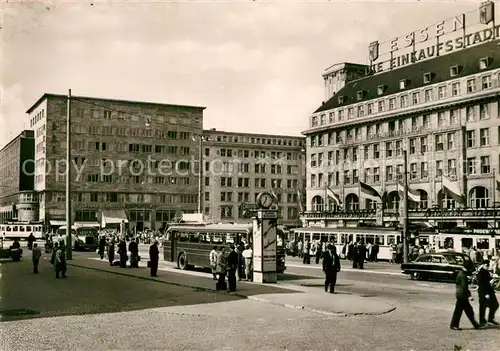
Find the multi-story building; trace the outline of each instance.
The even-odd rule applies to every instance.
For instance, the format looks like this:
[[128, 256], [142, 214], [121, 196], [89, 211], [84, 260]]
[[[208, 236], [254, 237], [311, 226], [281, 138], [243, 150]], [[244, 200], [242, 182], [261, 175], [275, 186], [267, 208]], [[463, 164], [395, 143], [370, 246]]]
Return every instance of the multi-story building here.
[[34, 191], [34, 132], [30, 130], [25, 130], [12, 140], [0, 150], [0, 223], [13, 220], [26, 221], [38, 221], [38, 202], [37, 195]]
[[305, 138], [301, 137], [227, 132], [211, 129], [204, 131], [203, 158], [205, 164], [203, 190], [204, 215], [207, 219], [218, 222], [225, 221], [246, 222], [250, 219], [244, 217], [242, 204], [249, 204], [256, 203], [256, 196], [263, 191], [273, 192], [277, 198], [280, 222], [284, 225], [291, 226], [299, 225], [299, 214], [301, 210], [303, 193], [305, 196]]
[[[202, 135], [203, 107], [73, 96], [71, 100], [71, 164], [72, 214], [74, 222], [91, 222], [105, 226], [112, 225], [125, 221], [132, 228], [139, 230], [146, 228], [158, 229], [182, 213], [196, 212], [198, 191], [199, 143], [193, 139], [193, 135]], [[65, 217], [65, 196], [67, 95], [45, 94], [27, 110], [31, 128], [35, 129], [35, 190], [39, 193], [40, 219], [57, 226]]]
[[[479, 228], [498, 228], [497, 216], [500, 211], [474, 211], [494, 207], [495, 195], [498, 202], [497, 182], [500, 178], [500, 40], [482, 40], [482, 32], [467, 36], [484, 42], [466, 48], [412, 63], [375, 74], [367, 73], [363, 78], [345, 79], [344, 85], [337, 91], [326, 85], [330, 82], [325, 79], [325, 90], [332, 95], [310, 116], [309, 127], [304, 133], [307, 137], [307, 156], [310, 166], [307, 178], [307, 210], [303, 217], [304, 225], [327, 227], [356, 225], [359, 221], [393, 223], [398, 222], [401, 217], [398, 179], [403, 177], [403, 150], [407, 151], [407, 176], [410, 189], [420, 192], [420, 202], [410, 202], [409, 221], [425, 221], [435, 226]], [[363, 194], [360, 182], [367, 184], [380, 194], [380, 200]], [[377, 203], [381, 204], [382, 213], [377, 213]], [[499, 32], [497, 26], [488, 33]], [[337, 205], [336, 195], [341, 204]]]

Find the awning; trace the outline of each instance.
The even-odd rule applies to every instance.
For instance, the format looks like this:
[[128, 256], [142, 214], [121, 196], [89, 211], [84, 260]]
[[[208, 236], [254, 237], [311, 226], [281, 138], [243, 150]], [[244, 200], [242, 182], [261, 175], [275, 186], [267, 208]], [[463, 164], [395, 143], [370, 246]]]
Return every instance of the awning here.
[[81, 221], [77, 222], [75, 221], [73, 225], [73, 227], [94, 227], [98, 228], [99, 227], [99, 223], [95, 221]]
[[66, 225], [66, 221], [64, 220], [51, 220], [49, 221], [51, 226], [61, 226]]
[[103, 228], [110, 224], [120, 224], [123, 222], [128, 224], [128, 220], [126, 215], [125, 210], [103, 210], [102, 213], [102, 226]]

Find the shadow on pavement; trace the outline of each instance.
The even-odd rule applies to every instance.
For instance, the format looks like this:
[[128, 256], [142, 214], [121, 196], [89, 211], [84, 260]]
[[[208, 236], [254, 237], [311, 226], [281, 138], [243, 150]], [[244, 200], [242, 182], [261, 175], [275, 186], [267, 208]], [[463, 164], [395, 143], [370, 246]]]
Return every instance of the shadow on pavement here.
[[0, 291], [1, 295], [0, 306], [1, 321], [9, 321], [23, 319], [45, 317], [116, 312], [171, 306], [203, 304], [237, 300], [242, 298], [232, 294], [211, 292], [204, 289], [175, 285], [159, 284], [155, 282], [101, 271], [71, 266], [68, 266], [67, 279], [55, 279], [55, 271], [45, 257], [40, 261], [40, 274], [33, 274], [31, 260], [25, 258], [19, 262], [1, 265], [2, 277]]

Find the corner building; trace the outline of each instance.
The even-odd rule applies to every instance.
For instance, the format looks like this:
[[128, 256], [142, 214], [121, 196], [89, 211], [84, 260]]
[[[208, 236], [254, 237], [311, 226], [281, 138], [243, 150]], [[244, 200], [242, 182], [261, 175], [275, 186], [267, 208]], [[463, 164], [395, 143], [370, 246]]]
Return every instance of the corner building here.
[[[71, 102], [72, 214], [74, 222], [106, 227], [114, 227], [124, 220], [131, 229], [142, 230], [146, 228], [159, 229], [183, 213], [196, 212], [197, 207], [199, 151], [198, 143], [192, 139], [192, 134], [202, 134], [203, 113], [204, 107], [188, 106], [88, 97], [73, 96]], [[40, 219], [50, 226], [64, 225], [65, 216], [65, 174], [67, 95], [44, 94], [27, 112], [30, 125], [36, 132], [35, 143], [35, 190], [39, 193]]]
[[248, 222], [252, 219], [244, 218], [242, 204], [255, 204], [257, 195], [262, 192], [274, 192], [277, 198], [279, 215], [277, 220], [283, 225], [293, 227], [300, 226], [300, 220], [299, 216], [305, 193], [305, 137], [240, 133], [220, 131], [212, 129], [204, 131], [204, 180], [203, 189], [204, 217], [215, 222], [225, 221]]
[[11, 221], [38, 221], [38, 198], [34, 188], [34, 134], [33, 130], [25, 130], [13, 139], [0, 150], [0, 223]]
[[[338, 91], [331, 90], [331, 72], [325, 76], [325, 90], [331, 92], [326, 101], [310, 116], [309, 129], [303, 133], [307, 136], [307, 155], [309, 167], [307, 178], [307, 210], [303, 215], [304, 225], [321, 227], [356, 226], [360, 221], [376, 223], [375, 202], [360, 191], [359, 181], [367, 183], [384, 196], [382, 221], [387, 226], [399, 221], [401, 212], [397, 180], [403, 173], [403, 149], [408, 151], [408, 186], [421, 194], [421, 202], [410, 202], [409, 220], [413, 222], [424, 221], [441, 227], [498, 228], [498, 218], [492, 213], [451, 211], [458, 208], [479, 209], [491, 209], [496, 195], [496, 201], [500, 201], [495, 185], [500, 176], [500, 40], [495, 40], [445, 55], [378, 74], [349, 79], [347, 74], [339, 75], [346, 78]], [[459, 186], [465, 203], [456, 202], [443, 188], [443, 176]], [[339, 196], [343, 207], [339, 209], [327, 195], [327, 186]], [[428, 214], [435, 209], [450, 210], [433, 217]], [[350, 69], [348, 65], [341, 68], [345, 71]]]

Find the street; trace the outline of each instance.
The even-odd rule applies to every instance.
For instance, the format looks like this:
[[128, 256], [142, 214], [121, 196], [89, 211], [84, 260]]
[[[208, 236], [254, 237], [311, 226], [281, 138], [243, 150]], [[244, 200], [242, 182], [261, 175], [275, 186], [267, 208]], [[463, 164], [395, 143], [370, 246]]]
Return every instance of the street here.
[[[484, 350], [494, 350], [500, 341], [500, 333], [494, 329], [474, 331], [464, 315], [461, 326], [465, 329], [459, 333], [448, 328], [454, 301], [454, 284], [410, 281], [406, 276], [344, 272], [339, 276], [338, 296], [326, 294], [325, 298], [338, 298], [345, 294], [363, 294], [369, 302], [372, 295], [390, 301], [397, 307], [392, 313], [374, 316], [335, 317], [262, 303], [222, 293], [215, 293], [88, 269], [69, 266], [67, 280], [56, 280], [52, 269], [46, 260], [42, 260], [41, 273], [36, 276], [32, 274], [29, 258], [17, 263], [2, 263], [1, 268], [1, 308], [3, 316], [1, 335], [9, 350], [20, 349], [133, 349], [230, 350], [237, 349], [276, 350], [280, 349], [299, 350], [361, 350], [451, 350], [455, 345]], [[319, 292], [322, 288], [321, 269], [290, 267], [280, 284], [291, 285], [304, 285]], [[77, 253], [75, 257], [95, 261], [95, 253]], [[26, 309], [34, 315], [11, 316], [15, 309]], [[179, 274], [164, 270], [160, 275]], [[107, 266], [106, 262], [97, 261], [103, 267]], [[203, 279], [191, 275], [190, 279]]]

